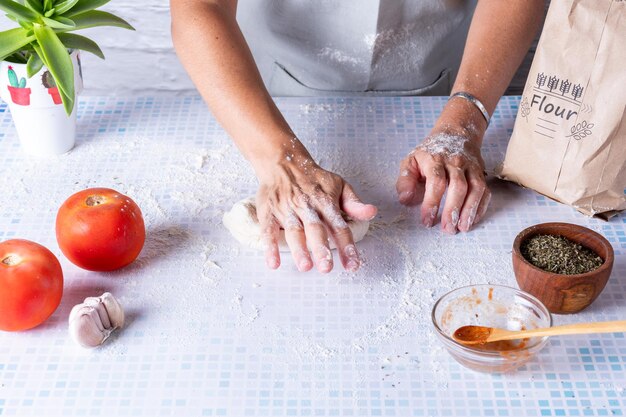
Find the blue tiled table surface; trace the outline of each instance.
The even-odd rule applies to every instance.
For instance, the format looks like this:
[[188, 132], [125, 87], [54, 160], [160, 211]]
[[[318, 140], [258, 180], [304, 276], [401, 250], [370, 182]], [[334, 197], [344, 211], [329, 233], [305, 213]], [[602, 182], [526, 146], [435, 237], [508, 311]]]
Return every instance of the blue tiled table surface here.
[[[492, 179], [493, 200], [485, 221], [469, 233], [451, 237], [416, 225], [417, 211], [396, 204], [394, 185], [400, 159], [426, 135], [446, 98], [293, 98], [276, 100], [292, 127], [322, 165], [343, 175], [366, 200], [378, 205], [380, 210], [370, 233], [359, 246], [366, 263], [360, 272], [351, 275], [337, 268], [330, 274], [298, 273], [287, 255], [279, 271], [267, 271], [261, 254], [238, 246], [220, 223], [223, 212], [236, 200], [256, 193], [254, 174], [198, 97], [83, 97], [79, 100], [77, 146], [68, 154], [43, 160], [22, 155], [8, 108], [0, 106], [0, 239], [25, 238], [44, 244], [60, 258], [65, 275], [64, 296], [59, 308], [45, 324], [24, 333], [0, 333], [0, 416], [88, 415], [257, 416], [315, 415], [414, 416], [621, 416], [626, 411], [626, 341], [623, 334], [613, 334], [552, 338], [540, 355], [513, 374], [480, 374], [461, 367], [441, 348], [432, 330], [429, 311], [438, 297], [451, 289], [469, 283], [516, 284], [509, 259], [513, 237], [528, 225], [548, 221], [565, 221], [585, 225], [605, 235], [615, 249], [615, 268], [605, 291], [588, 310], [573, 316], [554, 316], [555, 324], [626, 318], [626, 219], [622, 214], [608, 222], [587, 218], [530, 190]], [[132, 266], [109, 274], [82, 271], [63, 258], [53, 234], [57, 208], [72, 192], [95, 186], [112, 187], [134, 198], [143, 210], [148, 233], [145, 249]], [[115, 294], [125, 307], [128, 323], [99, 349], [85, 350], [74, 344], [67, 332], [67, 318], [72, 305], [107, 290]], [[503, 159], [520, 98], [507, 96], [499, 105], [482, 147], [489, 171]]]

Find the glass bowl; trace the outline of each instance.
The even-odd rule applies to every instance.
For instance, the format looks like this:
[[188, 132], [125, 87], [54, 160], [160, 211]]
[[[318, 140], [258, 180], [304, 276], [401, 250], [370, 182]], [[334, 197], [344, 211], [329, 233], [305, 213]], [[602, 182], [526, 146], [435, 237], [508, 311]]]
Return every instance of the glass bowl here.
[[453, 340], [452, 335], [456, 329], [467, 324], [502, 328], [510, 330], [518, 330], [552, 326], [552, 318], [549, 311], [538, 299], [524, 292], [510, 287], [495, 285], [472, 285], [453, 290], [442, 296], [435, 304], [432, 311], [432, 320], [438, 338], [453, 358], [462, 365], [475, 371], [491, 373], [500, 373], [512, 371], [526, 363], [547, 344], [548, 337], [534, 338], [515, 341], [489, 343], [484, 345], [466, 346]]

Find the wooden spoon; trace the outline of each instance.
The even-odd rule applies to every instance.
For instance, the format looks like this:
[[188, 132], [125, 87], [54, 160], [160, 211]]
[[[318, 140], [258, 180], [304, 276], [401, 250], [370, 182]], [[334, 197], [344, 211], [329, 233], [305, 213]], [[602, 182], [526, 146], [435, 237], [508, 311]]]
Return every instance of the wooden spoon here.
[[458, 342], [467, 345], [483, 344], [496, 341], [522, 339], [524, 338], [563, 335], [602, 333], [609, 333], [626, 332], [626, 321], [609, 321], [607, 322], [579, 323], [575, 324], [556, 326], [548, 328], [540, 328], [518, 331], [513, 331], [497, 328], [471, 325], [459, 327], [453, 334], [453, 339]]

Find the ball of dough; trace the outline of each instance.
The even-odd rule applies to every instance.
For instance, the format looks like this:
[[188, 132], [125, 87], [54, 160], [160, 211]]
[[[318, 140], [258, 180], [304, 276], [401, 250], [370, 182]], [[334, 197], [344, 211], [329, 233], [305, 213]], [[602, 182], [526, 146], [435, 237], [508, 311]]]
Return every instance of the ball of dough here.
[[[256, 207], [256, 202], [254, 197], [250, 197], [242, 200], [234, 204], [232, 208], [223, 214], [223, 223], [235, 239], [245, 246], [250, 248], [262, 250], [264, 247], [261, 234], [261, 228], [258, 221]], [[362, 240], [369, 228], [369, 221], [363, 221], [347, 218], [347, 223], [352, 233], [355, 242]], [[284, 230], [281, 229], [279, 239], [279, 248], [281, 252], [288, 252], [289, 249], [285, 239]], [[336, 247], [332, 237], [330, 240], [330, 248], [335, 249]]]

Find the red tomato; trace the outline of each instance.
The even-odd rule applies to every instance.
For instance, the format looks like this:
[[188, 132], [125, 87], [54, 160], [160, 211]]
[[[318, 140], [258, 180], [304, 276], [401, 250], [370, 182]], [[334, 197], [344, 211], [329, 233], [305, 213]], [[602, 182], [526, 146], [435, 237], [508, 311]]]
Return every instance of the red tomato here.
[[95, 271], [109, 271], [121, 268], [133, 262], [139, 254], [144, 244], [145, 238], [145, 227], [141, 211], [135, 202], [128, 197], [114, 190], [105, 188], [94, 188], [81, 191], [68, 198], [59, 209], [56, 220], [56, 235], [59, 246], [64, 254], [71, 262], [84, 269]]
[[43, 246], [31, 241], [15, 239], [0, 243], [0, 329], [7, 331], [17, 331], [29, 329], [39, 325], [49, 318], [59, 305], [63, 290], [63, 275], [60, 263], [52, 252]]

